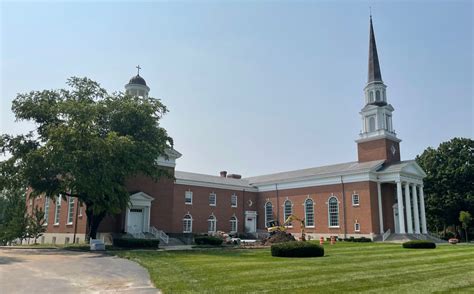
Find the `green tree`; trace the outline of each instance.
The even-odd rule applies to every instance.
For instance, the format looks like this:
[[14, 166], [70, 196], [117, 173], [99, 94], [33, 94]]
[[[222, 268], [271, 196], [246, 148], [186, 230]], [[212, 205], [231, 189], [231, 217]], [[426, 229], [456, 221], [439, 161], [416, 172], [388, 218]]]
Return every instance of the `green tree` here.
[[459, 217], [459, 221], [461, 222], [462, 226], [465, 231], [465, 234], [466, 242], [470, 242], [468, 240], [468, 230], [469, 226], [472, 221], [472, 217], [470, 213], [466, 211], [461, 211]]
[[20, 189], [16, 189], [12, 190], [3, 190], [0, 194], [1, 203], [0, 210], [0, 245], [6, 245], [17, 239], [21, 240], [27, 237], [28, 218], [26, 212], [25, 191]]
[[159, 121], [167, 111], [166, 107], [157, 99], [149, 97], [136, 97], [121, 93], [108, 94], [98, 83], [87, 78], [74, 77], [67, 80], [67, 89], [35, 91], [17, 95], [13, 102], [12, 108], [17, 120], [25, 120], [35, 123], [35, 129], [29, 133], [17, 136], [3, 135], [0, 139], [0, 148], [11, 156], [0, 164], [0, 188], [24, 183], [31, 188], [33, 197], [43, 194], [51, 198], [59, 195], [76, 197], [86, 205], [87, 225], [88, 236], [95, 238], [99, 224], [105, 216], [120, 213], [129, 203], [129, 193], [125, 186], [126, 178], [140, 174], [152, 177], [156, 180], [168, 173], [159, 167], [157, 161], [158, 156], [166, 156], [165, 150], [172, 147], [173, 142], [164, 128], [160, 127]]
[[424, 180], [425, 203], [428, 223], [431, 229], [439, 228], [440, 225], [445, 226], [455, 226], [459, 225], [459, 221], [458, 217], [461, 210], [465, 210], [474, 213], [474, 140], [466, 138], [453, 138], [451, 141], [441, 143], [437, 149], [431, 148], [427, 148], [421, 155], [417, 156], [416, 161], [426, 172], [427, 176]]
[[27, 215], [28, 219], [27, 234], [28, 238], [33, 238], [35, 244], [37, 243], [37, 239], [46, 231], [46, 227], [44, 225], [45, 221], [44, 216], [45, 214], [43, 210], [38, 208], [39, 207], [35, 207], [32, 213], [32, 214]]

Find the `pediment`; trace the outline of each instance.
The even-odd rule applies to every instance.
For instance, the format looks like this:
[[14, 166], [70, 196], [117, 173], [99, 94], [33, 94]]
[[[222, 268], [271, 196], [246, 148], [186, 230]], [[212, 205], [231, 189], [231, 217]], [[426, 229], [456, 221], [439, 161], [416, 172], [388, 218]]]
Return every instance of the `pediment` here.
[[428, 176], [426, 174], [420, 166], [415, 162], [411, 162], [403, 167], [401, 170], [402, 173], [410, 174], [415, 175], [420, 177], [424, 177]]
[[133, 201], [147, 201], [149, 202], [154, 200], [154, 198], [147, 194], [143, 192], [138, 192], [136, 193], [135, 193], [130, 196], [130, 200]]

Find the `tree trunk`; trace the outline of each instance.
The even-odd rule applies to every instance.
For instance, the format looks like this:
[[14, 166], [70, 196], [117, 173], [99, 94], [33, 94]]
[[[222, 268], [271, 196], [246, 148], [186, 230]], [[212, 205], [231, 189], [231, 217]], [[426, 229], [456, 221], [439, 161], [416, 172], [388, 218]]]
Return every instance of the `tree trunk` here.
[[470, 242], [468, 240], [468, 230], [466, 226], [465, 231], [465, 233], [466, 243]]
[[92, 210], [88, 209], [86, 209], [87, 223], [86, 239], [86, 243], [90, 243], [90, 239], [96, 239], [97, 233], [98, 228], [101, 222], [104, 218], [106, 214], [103, 212], [97, 215], [93, 214]]

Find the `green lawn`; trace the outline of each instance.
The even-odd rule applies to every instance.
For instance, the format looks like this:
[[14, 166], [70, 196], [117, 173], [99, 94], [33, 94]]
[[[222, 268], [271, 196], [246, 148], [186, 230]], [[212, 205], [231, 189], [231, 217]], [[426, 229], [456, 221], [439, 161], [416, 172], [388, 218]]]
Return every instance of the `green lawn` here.
[[325, 256], [316, 258], [280, 258], [271, 256], [269, 249], [210, 249], [206, 250], [158, 252], [146, 251], [132, 251], [116, 252], [119, 256], [135, 260], [147, 268], [156, 287], [165, 293], [200, 292], [226, 293], [231, 292], [246, 292], [317, 293], [349, 291], [381, 293], [386, 292], [426, 293], [431, 292], [467, 292], [474, 293], [474, 245], [442, 245], [435, 249], [404, 249], [398, 244], [381, 244], [341, 243], [333, 246], [325, 245]]

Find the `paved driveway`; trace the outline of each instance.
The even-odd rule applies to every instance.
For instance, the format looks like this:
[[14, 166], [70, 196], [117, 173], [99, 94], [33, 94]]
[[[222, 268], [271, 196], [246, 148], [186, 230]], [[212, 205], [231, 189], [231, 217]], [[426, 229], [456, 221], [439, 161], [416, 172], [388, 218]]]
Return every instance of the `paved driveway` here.
[[148, 272], [136, 263], [131, 261], [98, 253], [88, 253], [48, 249], [12, 249], [0, 248], [0, 293], [7, 293], [112, 293], [119, 292], [142, 293], [158, 293], [158, 290], [153, 287], [150, 281]]

